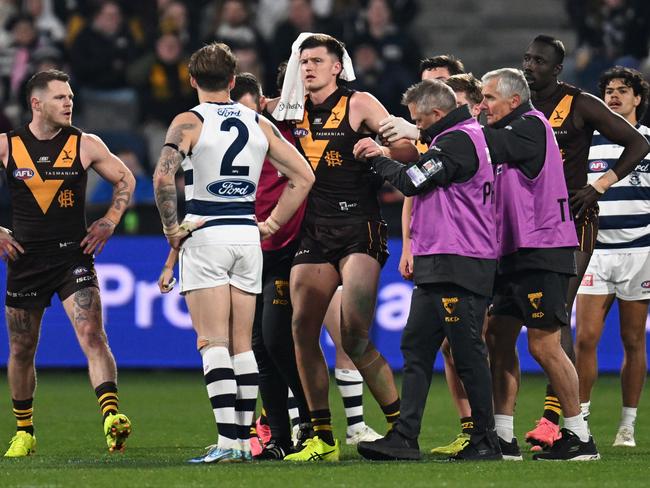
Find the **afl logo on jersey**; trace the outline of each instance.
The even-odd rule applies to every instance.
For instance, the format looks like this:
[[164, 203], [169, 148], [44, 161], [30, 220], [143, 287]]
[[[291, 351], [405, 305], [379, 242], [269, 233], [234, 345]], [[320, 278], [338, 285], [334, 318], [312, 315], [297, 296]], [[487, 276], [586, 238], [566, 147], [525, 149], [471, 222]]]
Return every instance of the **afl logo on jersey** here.
[[592, 161], [589, 165], [589, 170], [593, 172], [599, 172], [606, 171], [608, 168], [608, 163], [604, 161], [600, 160], [596, 160], [598, 161]]
[[226, 198], [241, 198], [255, 193], [256, 185], [249, 181], [232, 179], [234, 180], [224, 180], [213, 182], [207, 186], [207, 190], [213, 195]]
[[641, 287], [646, 289], [650, 288], [650, 281], [645, 281], [641, 283]]
[[26, 180], [31, 178], [35, 175], [34, 171], [28, 168], [19, 168], [15, 170], [14, 169], [13, 175], [16, 179], [21, 180]]
[[293, 129], [293, 133], [294, 137], [299, 138], [306, 137], [309, 133], [310, 132], [306, 129], [300, 128], [295, 128], [297, 129]]

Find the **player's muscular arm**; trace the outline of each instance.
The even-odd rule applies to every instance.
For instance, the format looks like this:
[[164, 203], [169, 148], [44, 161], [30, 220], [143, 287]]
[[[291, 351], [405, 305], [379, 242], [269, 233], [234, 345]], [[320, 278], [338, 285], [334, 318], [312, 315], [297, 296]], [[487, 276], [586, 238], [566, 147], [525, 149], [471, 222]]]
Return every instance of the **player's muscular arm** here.
[[611, 141], [625, 147], [614, 169], [609, 170], [597, 180], [579, 191], [571, 198], [571, 203], [574, 214], [578, 216], [595, 203], [598, 199], [612, 185], [629, 174], [650, 150], [650, 146], [645, 137], [641, 134], [621, 116], [613, 112], [599, 99], [589, 94], [581, 93], [576, 101], [576, 112], [579, 116], [581, 122], [594, 128]]
[[311, 167], [294, 146], [287, 142], [276, 127], [267, 120], [260, 118], [260, 126], [264, 132], [269, 142], [268, 154], [274, 167], [287, 177], [289, 181], [279, 199], [277, 204], [265, 222], [259, 224], [261, 236], [265, 238], [274, 233], [291, 218], [307, 196], [314, 182], [315, 178]]
[[603, 101], [591, 95], [582, 93], [577, 100], [576, 109], [585, 123], [597, 130], [609, 140], [625, 148], [618, 161], [613, 171], [619, 180], [627, 176], [650, 151], [650, 146], [645, 137], [641, 134], [628, 122], [624, 118], [610, 110]]
[[[352, 96], [350, 102], [350, 114], [349, 118], [352, 129], [361, 133], [367, 132], [380, 133], [381, 126], [380, 123], [390, 116], [382, 104], [373, 96], [366, 92], [355, 92]], [[401, 139], [391, 143], [392, 144], [384, 154], [392, 159], [405, 163], [418, 160], [418, 152], [414, 145], [407, 139]]]
[[113, 185], [113, 195], [110, 207], [103, 217], [92, 223], [85, 238], [81, 243], [85, 253], [89, 254], [101, 252], [129, 205], [135, 188], [135, 178], [131, 172], [120, 159], [113, 155], [100, 138], [91, 134], [83, 134], [81, 140], [81, 146], [82, 164], [86, 167], [92, 166], [99, 175]]
[[178, 248], [181, 239], [187, 235], [187, 231], [179, 228], [177, 213], [177, 195], [175, 181], [175, 175], [184, 159], [199, 138], [202, 123], [193, 113], [187, 112], [176, 116], [168, 129], [164, 145], [154, 172], [153, 181], [156, 203], [161, 219], [164, 232], [173, 248]]

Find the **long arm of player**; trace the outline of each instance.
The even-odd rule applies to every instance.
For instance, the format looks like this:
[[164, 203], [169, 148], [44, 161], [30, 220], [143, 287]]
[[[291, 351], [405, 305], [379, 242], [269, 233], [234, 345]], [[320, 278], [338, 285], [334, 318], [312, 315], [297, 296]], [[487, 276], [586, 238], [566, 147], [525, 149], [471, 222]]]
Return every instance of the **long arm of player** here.
[[600, 100], [590, 95], [581, 94], [578, 100], [580, 112], [583, 116], [585, 123], [591, 125], [605, 137], [614, 143], [625, 148], [615, 166], [592, 184], [601, 195], [613, 184], [617, 181], [627, 176], [650, 151], [650, 146], [646, 138], [621, 116], [613, 112]]
[[455, 131], [441, 137], [432, 148], [421, 156], [417, 163], [406, 166], [392, 159], [382, 156], [377, 156], [369, 159], [375, 171], [399, 190], [406, 196], [411, 196], [427, 192], [434, 188], [447, 186], [454, 182], [467, 180], [478, 170], [478, 159], [473, 145], [466, 134], [459, 131]]

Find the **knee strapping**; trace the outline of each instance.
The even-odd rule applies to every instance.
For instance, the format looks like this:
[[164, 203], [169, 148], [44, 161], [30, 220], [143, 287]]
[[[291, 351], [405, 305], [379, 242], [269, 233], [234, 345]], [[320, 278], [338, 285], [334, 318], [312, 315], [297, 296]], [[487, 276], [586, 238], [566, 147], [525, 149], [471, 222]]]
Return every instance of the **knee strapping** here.
[[221, 337], [215, 337], [199, 336], [197, 339], [197, 349], [201, 352], [206, 350], [212, 347], [222, 347], [229, 348], [229, 339]]
[[371, 347], [368, 335], [362, 336], [342, 332], [342, 339], [341, 337], [342, 346], [347, 355], [354, 361], [360, 360], [363, 356]]

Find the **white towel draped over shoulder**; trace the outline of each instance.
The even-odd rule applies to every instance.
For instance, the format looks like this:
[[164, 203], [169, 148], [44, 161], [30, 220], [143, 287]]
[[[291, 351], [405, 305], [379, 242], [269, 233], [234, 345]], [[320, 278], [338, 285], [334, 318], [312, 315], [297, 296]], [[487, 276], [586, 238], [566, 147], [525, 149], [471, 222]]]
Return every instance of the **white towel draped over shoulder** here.
[[[300, 46], [305, 39], [316, 34], [308, 32], [303, 32], [297, 38], [292, 45], [292, 51], [289, 59], [283, 84], [280, 99], [272, 115], [277, 120], [302, 120], [304, 111], [305, 90], [301, 79], [299, 59], [300, 55]], [[342, 70], [340, 78], [346, 81], [353, 81], [355, 77], [352, 61], [346, 49], [344, 49], [342, 64]]]

